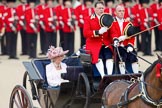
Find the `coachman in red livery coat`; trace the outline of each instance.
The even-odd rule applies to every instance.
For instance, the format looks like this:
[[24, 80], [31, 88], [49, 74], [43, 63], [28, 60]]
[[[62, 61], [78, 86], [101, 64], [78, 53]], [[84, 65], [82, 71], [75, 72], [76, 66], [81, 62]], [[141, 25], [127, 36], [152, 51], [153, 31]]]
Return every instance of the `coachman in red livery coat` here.
[[5, 11], [4, 16], [4, 20], [6, 27], [6, 40], [7, 48], [8, 52], [7, 50], [9, 57], [9, 59], [19, 59], [16, 57], [17, 39], [17, 35], [18, 29], [17, 25], [18, 23], [18, 19], [16, 11], [15, 7], [14, 9], [15, 1], [13, 0], [7, 0], [8, 7], [7, 8]]
[[[129, 32], [128, 33], [128, 29], [130, 26], [133, 27], [131, 22], [124, 20], [124, 10], [125, 10], [123, 5], [117, 5], [115, 12], [116, 15], [115, 20], [113, 23], [111, 28], [110, 29], [110, 35], [113, 41], [114, 41], [114, 46], [116, 50], [118, 47], [120, 55], [118, 53], [117, 59], [119, 62], [119, 67], [121, 74], [125, 74], [125, 69], [126, 67], [125, 62], [130, 62], [132, 65], [132, 69], [134, 73], [138, 73], [138, 65], [136, 56], [134, 56], [134, 55], [130, 53], [133, 52], [135, 53], [134, 46], [134, 42], [135, 38], [126, 39], [127, 36]], [[122, 61], [120, 58], [121, 55]], [[133, 29], [131, 32], [134, 31]], [[120, 44], [118, 43], [119, 41], [120, 43]], [[133, 34], [132, 32], [131, 34]]]
[[112, 54], [111, 47], [105, 47], [108, 46], [111, 44], [111, 40], [108, 34], [108, 28], [106, 27], [101, 27], [100, 24], [99, 19], [102, 13], [103, 15], [104, 11], [104, 6], [103, 2], [96, 2], [95, 7], [95, 13], [94, 13], [90, 16], [85, 19], [85, 22], [83, 32], [86, 39], [86, 51], [87, 49], [90, 53], [92, 57], [92, 64], [95, 64], [102, 77], [105, 75], [104, 70], [103, 60], [101, 59], [105, 59], [106, 61], [106, 66], [108, 74], [111, 75], [112, 73], [113, 67]]

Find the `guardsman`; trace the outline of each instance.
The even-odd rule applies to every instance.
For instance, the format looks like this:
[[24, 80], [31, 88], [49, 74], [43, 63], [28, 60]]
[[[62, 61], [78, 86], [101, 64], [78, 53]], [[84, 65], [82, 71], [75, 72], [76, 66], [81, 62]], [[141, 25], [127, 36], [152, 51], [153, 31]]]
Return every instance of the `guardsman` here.
[[[157, 17], [158, 21], [161, 25], [159, 26], [158, 27], [159, 33], [160, 39], [159, 37], [160, 43], [162, 43], [162, 36], [161, 38], [162, 35], [162, 0], [159, 0], [159, 5], [160, 5], [158, 10], [157, 11]], [[160, 47], [160, 51], [162, 51], [162, 47]], [[160, 44], [160, 45], [161, 45], [162, 44]], [[162, 56], [162, 53], [161, 54]]]
[[73, 8], [72, 7], [72, 1], [70, 0], [64, 0], [63, 5], [64, 3], [65, 9], [64, 7], [63, 13], [64, 13], [62, 17], [63, 17], [63, 21], [64, 25], [63, 29], [64, 35], [64, 50], [69, 50], [68, 56], [69, 55], [70, 55], [74, 53], [74, 33], [76, 29], [76, 20], [77, 22], [75, 12]]
[[81, 48], [84, 44], [85, 46], [85, 39], [83, 35], [83, 26], [84, 22], [83, 13], [84, 9], [86, 8], [84, 3], [83, 0], [80, 0], [81, 4], [75, 8], [77, 18], [79, 29], [80, 27], [80, 35], [81, 39], [80, 37], [81, 41]]
[[46, 7], [45, 0], [40, 0], [40, 4], [36, 6], [37, 14], [39, 17], [39, 22], [40, 36], [40, 41], [41, 53], [39, 53], [40, 55], [44, 54], [45, 56], [47, 49], [45, 47], [45, 43], [46, 45], [45, 40], [45, 35], [44, 31], [45, 27], [43, 20], [44, 16], [43, 11], [45, 8]]
[[[153, 2], [150, 6], [151, 10], [152, 8], [154, 20], [154, 25], [160, 24], [159, 23], [157, 19], [157, 10], [159, 9], [159, 5], [158, 1], [160, 0], [153, 0]], [[161, 37], [159, 34], [159, 32], [158, 27], [156, 27], [154, 28], [155, 40], [155, 50], [153, 51], [160, 51], [161, 47], [160, 49], [161, 45], [159, 38]]]
[[63, 16], [62, 12], [64, 9], [63, 0], [57, 0], [58, 4], [55, 8], [57, 12], [58, 18], [58, 23], [59, 27], [58, 25], [60, 39], [59, 46], [63, 47], [64, 45], [64, 35], [63, 30], [64, 24], [62, 14]]
[[125, 10], [124, 19], [132, 22], [135, 18], [135, 14], [134, 16], [133, 11], [132, 9], [133, 9], [131, 6], [131, 2], [132, 4], [131, 0], [122, 0], [123, 4], [125, 8]]
[[[149, 8], [149, 0], [142, 0], [141, 2], [142, 8], [139, 13], [140, 17], [140, 23], [141, 21], [140, 26], [141, 31], [142, 31], [149, 28], [153, 26], [154, 22], [153, 21], [153, 12], [151, 8]], [[146, 55], [153, 56], [151, 52], [151, 30], [144, 32], [140, 35], [142, 35], [141, 41], [143, 42], [141, 43], [143, 54], [144, 52], [144, 56]]]
[[29, 5], [26, 9], [25, 13], [26, 25], [26, 31], [28, 40], [28, 44], [29, 58], [36, 58], [36, 54], [37, 38], [37, 33], [39, 32], [38, 25], [39, 18], [36, 12], [37, 12], [35, 8], [35, 2], [37, 1], [33, 0], [28, 0], [28, 5]]
[[114, 9], [115, 11], [114, 4], [114, 0], [105, 0], [106, 7], [105, 8], [104, 12], [108, 13], [114, 17]]
[[95, 12], [90, 15], [91, 16], [85, 18], [85, 22], [83, 30], [84, 35], [86, 39], [86, 50], [91, 54], [92, 58], [92, 64], [95, 64], [102, 78], [103, 78], [105, 74], [104, 69], [104, 65], [103, 60], [107, 61], [106, 62], [106, 66], [108, 75], [111, 75], [113, 70], [113, 64], [112, 55], [111, 46], [109, 47], [105, 47], [108, 46], [111, 44], [111, 40], [108, 34], [108, 28], [106, 27], [101, 27], [100, 22], [99, 20], [101, 16], [104, 12], [104, 10], [105, 6], [103, 2], [99, 1], [95, 3], [94, 8], [95, 6], [94, 10]]
[[[134, 11], [133, 12], [133, 13], [135, 16], [134, 20], [132, 22], [137, 32], [140, 32], [140, 22], [139, 11], [140, 11], [142, 7], [141, 8], [141, 3], [139, 3], [139, 0], [135, 0], [135, 5], [132, 7]], [[136, 38], [137, 51], [141, 51], [141, 39], [140, 38], [142, 37], [139, 37], [139, 34]]]
[[17, 34], [18, 30], [17, 26], [18, 22], [18, 18], [16, 13], [15, 4], [15, 0], [7, 0], [7, 6], [8, 6], [6, 10], [5, 9], [4, 17], [4, 21], [6, 25], [6, 41], [7, 49], [9, 57], [9, 59], [18, 59], [16, 55], [17, 47]]
[[21, 4], [17, 6], [16, 10], [18, 18], [19, 18], [18, 25], [20, 30], [21, 40], [22, 47], [22, 51], [21, 55], [27, 55], [28, 53], [27, 48], [28, 50], [27, 45], [28, 47], [27, 42], [28, 44], [27, 40], [26, 31], [25, 24], [26, 24], [25, 20], [25, 16], [24, 12], [25, 14], [25, 10], [27, 6], [27, 5], [25, 0], [20, 0], [20, 2]]
[[91, 16], [94, 12], [93, 4], [93, 0], [86, 0], [84, 1], [86, 8], [83, 12], [83, 18], [85, 19], [87, 17]]
[[138, 73], [138, 63], [137, 63], [138, 61], [136, 56], [131, 53], [131, 52], [136, 53], [134, 49], [134, 44], [135, 38], [132, 38], [125, 40], [127, 36], [128, 33], [127, 32], [129, 26], [132, 26], [132, 23], [131, 22], [124, 19], [124, 13], [125, 9], [123, 5], [117, 5], [115, 11], [115, 16], [116, 14], [115, 20], [112, 25], [110, 29], [110, 35], [113, 40], [114, 45], [114, 49], [118, 49], [119, 53], [116, 54], [118, 54], [117, 59], [119, 62], [119, 69], [121, 74], [125, 74], [126, 70], [126, 62], [127, 62], [131, 63], [132, 69], [134, 73]]
[[[6, 55], [7, 54], [6, 43], [6, 36], [4, 32], [3, 36], [1, 33], [2, 37], [1, 35], [1, 43], [0, 41], [1, 47], [1, 55]], [[0, 5], [0, 19], [1, 19], [3, 23], [2, 26], [4, 23], [4, 27], [5, 27], [4, 18], [4, 13], [7, 8], [6, 6], [6, 2], [7, 1], [3, 0], [2, 1]]]
[[43, 12], [44, 16], [45, 32], [45, 42], [46, 46], [45, 44], [45, 49], [48, 50], [49, 46], [54, 45], [52, 46], [57, 46], [57, 37], [58, 21], [58, 16], [57, 16], [55, 8], [53, 6], [53, 0], [46, 0], [46, 3], [47, 5]]

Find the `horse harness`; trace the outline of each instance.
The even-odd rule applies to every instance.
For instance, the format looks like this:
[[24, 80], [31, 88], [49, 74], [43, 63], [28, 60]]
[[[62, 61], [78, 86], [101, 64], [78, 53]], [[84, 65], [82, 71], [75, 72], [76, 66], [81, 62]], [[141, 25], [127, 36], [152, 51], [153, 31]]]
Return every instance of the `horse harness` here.
[[[127, 105], [132, 102], [139, 98], [141, 98], [146, 104], [150, 105], [154, 108], [160, 108], [162, 105], [162, 99], [161, 99], [157, 101], [154, 100], [150, 98], [146, 90], [146, 86], [144, 85], [148, 84], [144, 81], [144, 74], [142, 74], [141, 78], [136, 81], [135, 82], [134, 80], [132, 84], [128, 86], [126, 90], [120, 98], [120, 102], [115, 105], [108, 105], [107, 108], [120, 108], [124, 107], [127, 108]], [[140, 90], [139, 94], [138, 94], [134, 96], [129, 99], [128, 100], [128, 95], [133, 88], [137, 85], [139, 84], [139, 90]], [[162, 89], [158, 89], [161, 90], [162, 92]], [[124, 102], [123, 100], [124, 97]]]

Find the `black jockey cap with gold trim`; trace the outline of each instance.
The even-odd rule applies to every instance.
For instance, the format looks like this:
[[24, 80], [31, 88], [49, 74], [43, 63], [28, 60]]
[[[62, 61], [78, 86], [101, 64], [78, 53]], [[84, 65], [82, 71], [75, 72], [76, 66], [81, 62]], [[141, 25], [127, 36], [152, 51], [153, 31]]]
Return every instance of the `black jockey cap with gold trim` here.
[[137, 31], [133, 25], [132, 23], [128, 23], [125, 28], [124, 31], [124, 35], [126, 35], [128, 37], [133, 35], [137, 33]]
[[105, 13], [101, 15], [100, 20], [99, 22], [101, 27], [105, 27], [110, 28], [111, 27], [114, 20], [114, 19], [110, 14], [106, 13]]

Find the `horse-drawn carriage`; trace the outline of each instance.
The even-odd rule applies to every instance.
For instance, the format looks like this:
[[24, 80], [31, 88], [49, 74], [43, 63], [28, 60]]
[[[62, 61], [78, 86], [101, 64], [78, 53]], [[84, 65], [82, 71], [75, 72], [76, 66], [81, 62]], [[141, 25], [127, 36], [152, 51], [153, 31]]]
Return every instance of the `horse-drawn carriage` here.
[[[32, 62], [23, 62], [24, 67], [25, 65], [26, 71], [24, 74], [23, 81], [23, 85], [16, 85], [11, 94], [10, 101], [10, 108], [34, 108], [34, 106], [32, 100], [38, 100], [39, 103], [41, 107], [48, 108], [64, 108], [68, 107], [73, 108], [98, 108], [102, 106], [103, 106], [102, 99], [103, 92], [107, 85], [108, 85], [115, 80], [120, 80], [122, 79], [135, 81], [132, 79], [136, 79], [142, 74], [128, 74], [122, 75], [118, 74], [106, 76], [102, 79], [101, 78], [95, 67], [91, 64], [91, 58], [88, 54], [82, 53], [79, 58], [75, 56], [71, 56], [63, 60], [68, 66], [67, 68], [67, 72], [66, 74], [62, 74], [62, 78], [69, 80], [69, 82], [63, 83], [62, 82], [61, 86], [56, 87], [52, 87], [48, 86], [47, 80], [46, 77], [45, 66], [51, 62], [50, 60], [45, 58], [43, 59], [35, 59], [30, 61]], [[53, 93], [50, 92], [53, 91], [57, 91]]]

